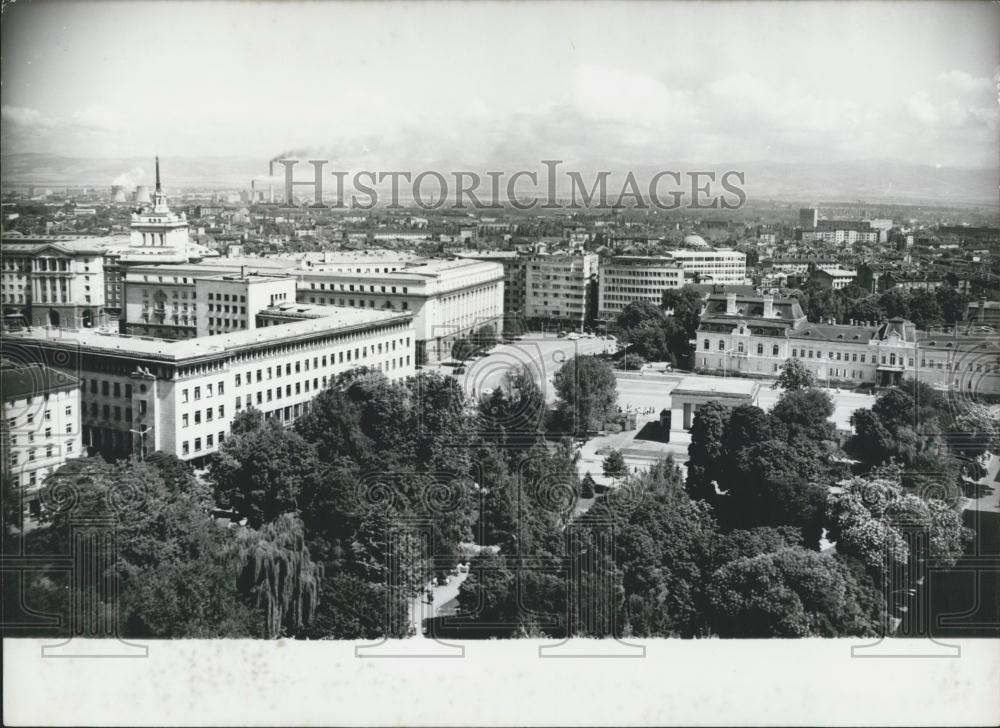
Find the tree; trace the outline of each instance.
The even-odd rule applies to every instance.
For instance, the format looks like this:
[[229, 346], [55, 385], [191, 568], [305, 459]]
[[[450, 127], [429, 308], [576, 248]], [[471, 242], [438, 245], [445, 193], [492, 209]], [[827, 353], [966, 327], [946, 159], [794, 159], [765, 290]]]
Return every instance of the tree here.
[[638, 636], [698, 636], [706, 633], [705, 616], [708, 610], [705, 591], [712, 568], [712, 556], [717, 536], [716, 525], [708, 505], [690, 499], [684, 491], [682, 477], [671, 459], [658, 463], [642, 474], [630, 476], [626, 484], [598, 501], [580, 520], [591, 519], [596, 522], [614, 521], [616, 532], [615, 573], [605, 573], [606, 581], [620, 578], [623, 592], [621, 623], [629, 633]]
[[617, 367], [625, 371], [639, 371], [646, 363], [646, 359], [639, 355], [638, 354], [628, 353], [617, 362]]
[[710, 501], [714, 498], [715, 490], [713, 483], [720, 477], [722, 462], [726, 452], [724, 437], [725, 427], [731, 413], [729, 408], [716, 401], [710, 401], [696, 410], [690, 432], [691, 441], [689, 447], [687, 490], [692, 497]]
[[[856, 558], [875, 576], [881, 577], [895, 565], [905, 564], [908, 560], [932, 558], [946, 567], [954, 564], [973, 535], [971, 529], [965, 528], [958, 513], [944, 502], [935, 498], [924, 498], [905, 492], [899, 481], [879, 474], [865, 478], [854, 478], [843, 486], [840, 491], [829, 495], [827, 513], [830, 540], [836, 541], [838, 552]], [[927, 532], [927, 549], [922, 553], [913, 553], [906, 534], [915, 530]]]
[[617, 316], [615, 322], [617, 328], [621, 331], [628, 331], [645, 327], [657, 327], [663, 322], [664, 315], [661, 309], [652, 303], [644, 300], [636, 300], [627, 304]]
[[21, 517], [22, 513], [21, 494], [13, 473], [5, 470], [0, 475], [0, 485], [2, 485], [2, 499], [3, 537], [4, 551], [7, 551], [8, 543], [13, 540], [14, 536], [21, 529]]
[[614, 409], [617, 398], [617, 383], [611, 367], [604, 361], [595, 357], [577, 355], [562, 366], [553, 379], [559, 399], [557, 406], [558, 417], [565, 430], [581, 435], [589, 431], [600, 429]]
[[210, 474], [215, 483], [217, 497], [220, 503], [233, 509], [248, 520], [253, 529], [275, 520], [284, 513], [294, 513], [298, 508], [298, 498], [303, 489], [309, 487], [311, 481], [319, 477], [318, 463], [313, 449], [300, 435], [286, 428], [275, 419], [265, 419], [259, 411], [253, 410], [239, 414], [234, 420], [230, 437], [225, 441], [210, 464]]
[[730, 562], [715, 572], [708, 590], [712, 628], [723, 637], [801, 637], [872, 636], [880, 634], [883, 620], [870, 584], [859, 581], [843, 561], [801, 548], [784, 548], [775, 552], [740, 558]]
[[679, 289], [669, 289], [664, 291], [661, 306], [671, 312], [666, 330], [670, 350], [677, 358], [689, 363], [692, 354], [691, 341], [695, 339], [700, 320], [703, 304], [701, 293], [696, 288], [685, 286]]
[[846, 315], [850, 319], [863, 322], [877, 322], [882, 321], [888, 318], [886, 311], [879, 303], [880, 297], [876, 295], [871, 295], [851, 302], [848, 306]]
[[603, 461], [602, 465], [604, 476], [613, 478], [622, 477], [628, 474], [628, 467], [620, 450], [612, 449]]
[[910, 319], [909, 302], [909, 297], [906, 291], [898, 287], [894, 287], [887, 290], [880, 295], [878, 301], [879, 306], [885, 313], [886, 318], [900, 317], [906, 319]]
[[828, 420], [834, 413], [834, 402], [826, 391], [813, 387], [812, 388], [784, 390], [769, 414], [784, 424], [791, 439], [801, 438], [815, 442], [836, 440], [835, 425]]
[[967, 315], [968, 305], [970, 301], [968, 296], [958, 291], [955, 287], [949, 286], [942, 286], [937, 289], [935, 293], [943, 321], [947, 323], [956, 323], [964, 321]]
[[776, 382], [777, 386], [786, 391], [786, 392], [807, 389], [815, 386], [813, 375], [805, 366], [800, 359], [793, 357], [787, 359], [782, 366], [781, 370]]
[[938, 298], [934, 292], [926, 290], [919, 289], [909, 292], [909, 319], [915, 324], [918, 329], [924, 330], [941, 324], [943, 320], [943, 313]]
[[42, 532], [48, 544], [46, 552], [67, 554], [74, 518], [117, 516], [115, 557], [104, 572], [88, 572], [79, 586], [84, 593], [95, 588], [97, 579], [106, 579], [113, 573], [119, 580], [118, 614], [122, 636], [170, 638], [266, 637], [263, 612], [255, 607], [238, 588], [239, 564], [232, 554], [236, 530], [218, 527], [193, 493], [198, 490], [192, 473], [179, 479], [179, 470], [168, 467], [168, 472], [161, 471], [157, 462], [123, 462], [109, 464], [95, 458], [69, 462], [51, 477], [56, 486], [71, 489], [77, 497], [74, 509], [47, 511]]
[[478, 404], [480, 431], [485, 439], [511, 447], [527, 447], [537, 441], [543, 434], [546, 409], [545, 397], [527, 366], [508, 370], [498, 386], [487, 395], [481, 397]]
[[306, 629], [318, 604], [321, 569], [311, 559], [305, 540], [302, 523], [295, 514], [284, 513], [258, 530], [248, 528], [238, 530], [233, 547], [241, 568], [239, 582], [244, 593], [248, 594], [257, 608], [263, 610], [265, 621], [265, 636], [272, 639]]

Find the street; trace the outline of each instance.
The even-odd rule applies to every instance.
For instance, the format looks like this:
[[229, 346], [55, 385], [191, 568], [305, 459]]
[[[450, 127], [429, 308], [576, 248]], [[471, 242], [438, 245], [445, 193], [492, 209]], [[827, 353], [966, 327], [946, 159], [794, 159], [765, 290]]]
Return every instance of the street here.
[[[614, 346], [614, 342], [598, 338], [557, 338], [555, 334], [528, 333], [514, 343], [497, 345], [487, 356], [468, 360], [465, 364], [466, 372], [458, 377], [467, 396], [476, 397], [498, 386], [507, 372], [514, 371], [526, 366], [543, 390], [547, 402], [554, 402], [556, 397], [551, 378], [563, 364], [574, 356], [602, 353]], [[446, 372], [449, 367], [440, 367]]]

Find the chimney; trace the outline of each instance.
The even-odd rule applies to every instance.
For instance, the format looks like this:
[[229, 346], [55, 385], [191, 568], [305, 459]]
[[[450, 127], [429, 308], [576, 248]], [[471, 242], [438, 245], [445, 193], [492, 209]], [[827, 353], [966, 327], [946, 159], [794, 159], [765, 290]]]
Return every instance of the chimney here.
[[763, 297], [763, 318], [770, 318], [774, 317], [774, 299], [772, 294], [765, 294]]
[[727, 302], [726, 307], [726, 314], [737, 314], [736, 304], [736, 300], [737, 296], [736, 292], [726, 293], [726, 298]]

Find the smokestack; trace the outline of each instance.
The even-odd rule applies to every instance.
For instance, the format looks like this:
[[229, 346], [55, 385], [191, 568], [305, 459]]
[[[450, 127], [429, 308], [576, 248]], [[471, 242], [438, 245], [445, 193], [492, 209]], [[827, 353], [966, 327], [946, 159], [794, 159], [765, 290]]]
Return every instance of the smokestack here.
[[157, 155], [155, 158], [155, 191], [159, 193], [161, 191], [160, 173], [159, 158]]
[[273, 159], [268, 162], [268, 174], [269, 178], [268, 187], [268, 202], [273, 204], [274, 200], [274, 194], [273, 183], [272, 179], [274, 174], [274, 161]]

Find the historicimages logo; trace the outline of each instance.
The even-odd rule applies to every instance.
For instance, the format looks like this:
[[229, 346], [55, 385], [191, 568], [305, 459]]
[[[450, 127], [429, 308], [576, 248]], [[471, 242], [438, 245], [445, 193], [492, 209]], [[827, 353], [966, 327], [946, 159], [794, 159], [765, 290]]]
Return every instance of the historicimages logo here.
[[[737, 170], [691, 170], [655, 169], [648, 171], [575, 170], [566, 168], [563, 160], [541, 160], [537, 167], [503, 171], [441, 170], [349, 170], [329, 169], [330, 160], [309, 159], [313, 174], [296, 178], [296, 167], [301, 160], [279, 157], [269, 161], [269, 175], [251, 181], [251, 202], [275, 202], [275, 187], [283, 190], [285, 204], [297, 201], [297, 190], [312, 190], [312, 204], [336, 209], [369, 210], [379, 207], [395, 208], [413, 206], [426, 210], [455, 209], [532, 211], [631, 208], [641, 210], [733, 210], [742, 208], [747, 200], [745, 172]], [[275, 163], [283, 166], [283, 174], [275, 174]]]

